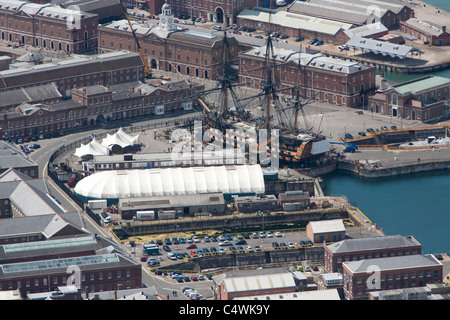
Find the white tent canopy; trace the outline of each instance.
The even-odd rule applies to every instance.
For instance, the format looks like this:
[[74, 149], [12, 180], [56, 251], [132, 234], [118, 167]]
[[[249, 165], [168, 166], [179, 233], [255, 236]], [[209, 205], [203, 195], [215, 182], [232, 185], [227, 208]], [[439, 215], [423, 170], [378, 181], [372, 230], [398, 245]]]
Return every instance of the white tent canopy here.
[[78, 182], [74, 191], [79, 195], [88, 198], [109, 199], [178, 195], [221, 192], [229, 194], [254, 193], [265, 193], [265, 188], [262, 170], [260, 165], [238, 165], [236, 166], [222, 166], [156, 169], [136, 170], [103, 171], [91, 175]]
[[108, 134], [107, 133], [107, 137], [103, 139], [102, 144], [107, 147], [110, 147], [114, 145], [118, 145], [124, 148], [128, 146], [131, 146], [139, 142], [138, 141], [139, 135], [135, 136], [134, 137], [124, 132], [122, 128], [120, 128], [117, 132], [112, 135]]
[[100, 143], [95, 139], [92, 140], [92, 141], [85, 145], [82, 144], [79, 148], [77, 148], [74, 154], [75, 156], [80, 157], [86, 156], [89, 155], [95, 156], [96, 155], [108, 155], [109, 153], [109, 149]]

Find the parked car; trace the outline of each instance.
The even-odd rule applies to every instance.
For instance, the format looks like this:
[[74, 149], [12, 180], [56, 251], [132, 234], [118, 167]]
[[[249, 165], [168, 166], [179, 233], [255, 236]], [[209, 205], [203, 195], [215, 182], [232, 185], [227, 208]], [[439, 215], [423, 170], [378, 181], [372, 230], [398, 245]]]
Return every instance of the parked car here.
[[309, 43], [310, 45], [314, 45], [318, 40], [319, 39], [312, 39]]
[[211, 247], [210, 250], [212, 254], [213, 254], [217, 253], [217, 249], [215, 247]]
[[304, 40], [304, 37], [299, 36], [299, 37], [294, 38], [294, 42], [299, 42]]
[[398, 128], [394, 125], [393, 126], [392, 124], [391, 129], [395, 129], [394, 130]]
[[255, 35], [254, 38], [263, 39], [263, 36], [259, 35]]
[[285, 39], [289, 38], [287, 35], [283, 34], [278, 37], [281, 39]]
[[375, 132], [375, 130], [371, 128], [367, 128], [366, 131], [371, 133]]
[[361, 136], [366, 136], [365, 132], [361, 132], [363, 131], [357, 133]]
[[196, 249], [197, 247], [197, 245], [195, 244], [188, 244], [186, 247], [186, 249]]
[[349, 133], [345, 133], [345, 137], [344, 135], [345, 139], [353, 139], [353, 136]]
[[277, 237], [282, 237], [282, 236], [281, 232], [277, 231], [277, 233], [276, 231], [274, 235]]
[[274, 242], [276, 241], [272, 242], [272, 247], [275, 248], [279, 248], [279, 246], [278, 242]]
[[314, 265], [311, 267], [313, 271], [319, 271], [318, 267], [315, 265]]
[[227, 234], [226, 236], [225, 234], [225, 239], [229, 241], [233, 240], [232, 239], [231, 235]]
[[177, 258], [174, 253], [168, 253], [167, 255], [168, 259], [173, 260], [177, 260]]
[[227, 240], [225, 241], [224, 241], [218, 244], [221, 246], [232, 246], [232, 242], [231, 242]]
[[323, 40], [319, 40], [317, 41], [312, 45], [318, 46], [323, 44], [324, 43]]
[[387, 126], [381, 126], [381, 130], [388, 130]]
[[163, 250], [167, 251], [165, 252], [170, 252], [171, 250], [169, 246], [167, 245], [163, 245]]
[[349, 47], [348, 46], [344, 44], [345, 45], [340, 45], [338, 48], [341, 50], [339, 51], [349, 50]]
[[443, 260], [443, 258], [441, 254], [435, 254], [434, 257], [435, 255], [436, 259], [441, 260]]
[[237, 245], [246, 245], [247, 244], [246, 240], [242, 239], [238, 240], [234, 243]]

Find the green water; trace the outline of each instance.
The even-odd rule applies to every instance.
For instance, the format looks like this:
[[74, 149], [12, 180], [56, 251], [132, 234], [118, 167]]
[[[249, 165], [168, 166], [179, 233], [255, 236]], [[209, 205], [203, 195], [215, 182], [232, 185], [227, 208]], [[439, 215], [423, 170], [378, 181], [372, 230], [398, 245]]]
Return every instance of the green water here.
[[[352, 204], [357, 205], [367, 217], [387, 234], [412, 235], [422, 244], [424, 253], [443, 253], [450, 252], [450, 171], [440, 171], [378, 179], [364, 179], [351, 174], [345, 174], [341, 173], [324, 176], [324, 191], [326, 195], [346, 196]], [[412, 75], [385, 73], [386, 78], [398, 82], [402, 82], [423, 76], [424, 74]], [[428, 3], [450, 12], [450, 0], [427, 0]], [[439, 76], [450, 78], [450, 68], [433, 74]]]

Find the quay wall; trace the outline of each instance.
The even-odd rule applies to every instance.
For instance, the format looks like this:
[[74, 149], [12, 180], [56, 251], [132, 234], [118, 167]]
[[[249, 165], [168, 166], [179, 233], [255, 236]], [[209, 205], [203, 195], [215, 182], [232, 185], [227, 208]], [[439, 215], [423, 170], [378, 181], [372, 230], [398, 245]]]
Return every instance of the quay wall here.
[[419, 161], [415, 163], [400, 164], [396, 166], [382, 167], [370, 167], [366, 165], [357, 162], [349, 161], [337, 161], [337, 170], [348, 171], [356, 174], [363, 177], [370, 178], [380, 178], [384, 177], [402, 175], [422, 172], [442, 170], [446, 170], [450, 169], [450, 160], [430, 160], [426, 161]]
[[[206, 270], [220, 269], [222, 271], [229, 269], [232, 270], [236, 267], [242, 269], [253, 269], [263, 265], [267, 268], [270, 268], [289, 265], [302, 264], [302, 262], [308, 262], [308, 264], [319, 264], [323, 263], [324, 255], [324, 251], [323, 246], [317, 246], [315, 247], [305, 247], [293, 249], [279, 250], [266, 250], [258, 252], [248, 253], [230, 253], [219, 255], [211, 255], [191, 259], [187, 262], [183, 262], [166, 266], [158, 267], [158, 270], [173, 271], [178, 270], [182, 271], [199, 272]], [[271, 246], [268, 240], [266, 245]]]
[[[156, 221], [153, 223], [132, 224], [128, 226], [118, 226], [113, 228], [113, 232], [122, 237], [129, 235], [143, 235], [167, 233], [173, 233], [187, 231], [199, 231], [211, 229], [236, 228], [243, 228], [261, 227], [263, 222], [261, 216], [257, 215], [250, 216], [240, 215], [234, 215], [233, 217], [227, 216], [195, 218], [189, 219], [182, 219], [162, 221]], [[346, 210], [338, 208], [329, 208], [325, 209], [317, 209], [305, 211], [293, 212], [278, 212], [264, 215], [264, 226], [279, 224], [298, 223], [304, 223], [305, 225], [310, 221], [336, 219], [344, 219], [351, 218]]]

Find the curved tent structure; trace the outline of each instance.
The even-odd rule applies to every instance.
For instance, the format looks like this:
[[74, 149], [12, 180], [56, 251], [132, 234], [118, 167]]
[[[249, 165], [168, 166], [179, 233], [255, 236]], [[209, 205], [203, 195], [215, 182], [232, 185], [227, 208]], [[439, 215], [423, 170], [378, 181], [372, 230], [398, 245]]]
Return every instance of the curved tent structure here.
[[100, 143], [95, 139], [92, 140], [92, 141], [85, 145], [82, 144], [79, 148], [77, 148], [74, 154], [75, 156], [80, 157], [91, 155], [93, 156], [98, 155], [108, 155], [109, 153], [109, 149]]
[[134, 144], [138, 143], [138, 139], [139, 135], [138, 135], [134, 137], [124, 132], [122, 128], [120, 128], [117, 132], [112, 135], [108, 134], [107, 133], [107, 137], [103, 139], [102, 144], [107, 147], [110, 147], [114, 145], [118, 145], [122, 147], [123, 148], [134, 145]]
[[121, 198], [133, 198], [159, 196], [183, 195], [220, 192], [226, 194], [238, 195], [264, 193], [265, 187], [262, 169], [259, 165], [239, 165], [235, 166], [222, 166], [200, 167], [133, 170], [105, 171], [93, 174], [79, 181], [73, 191], [84, 201], [95, 199], [106, 199], [116, 201]]

